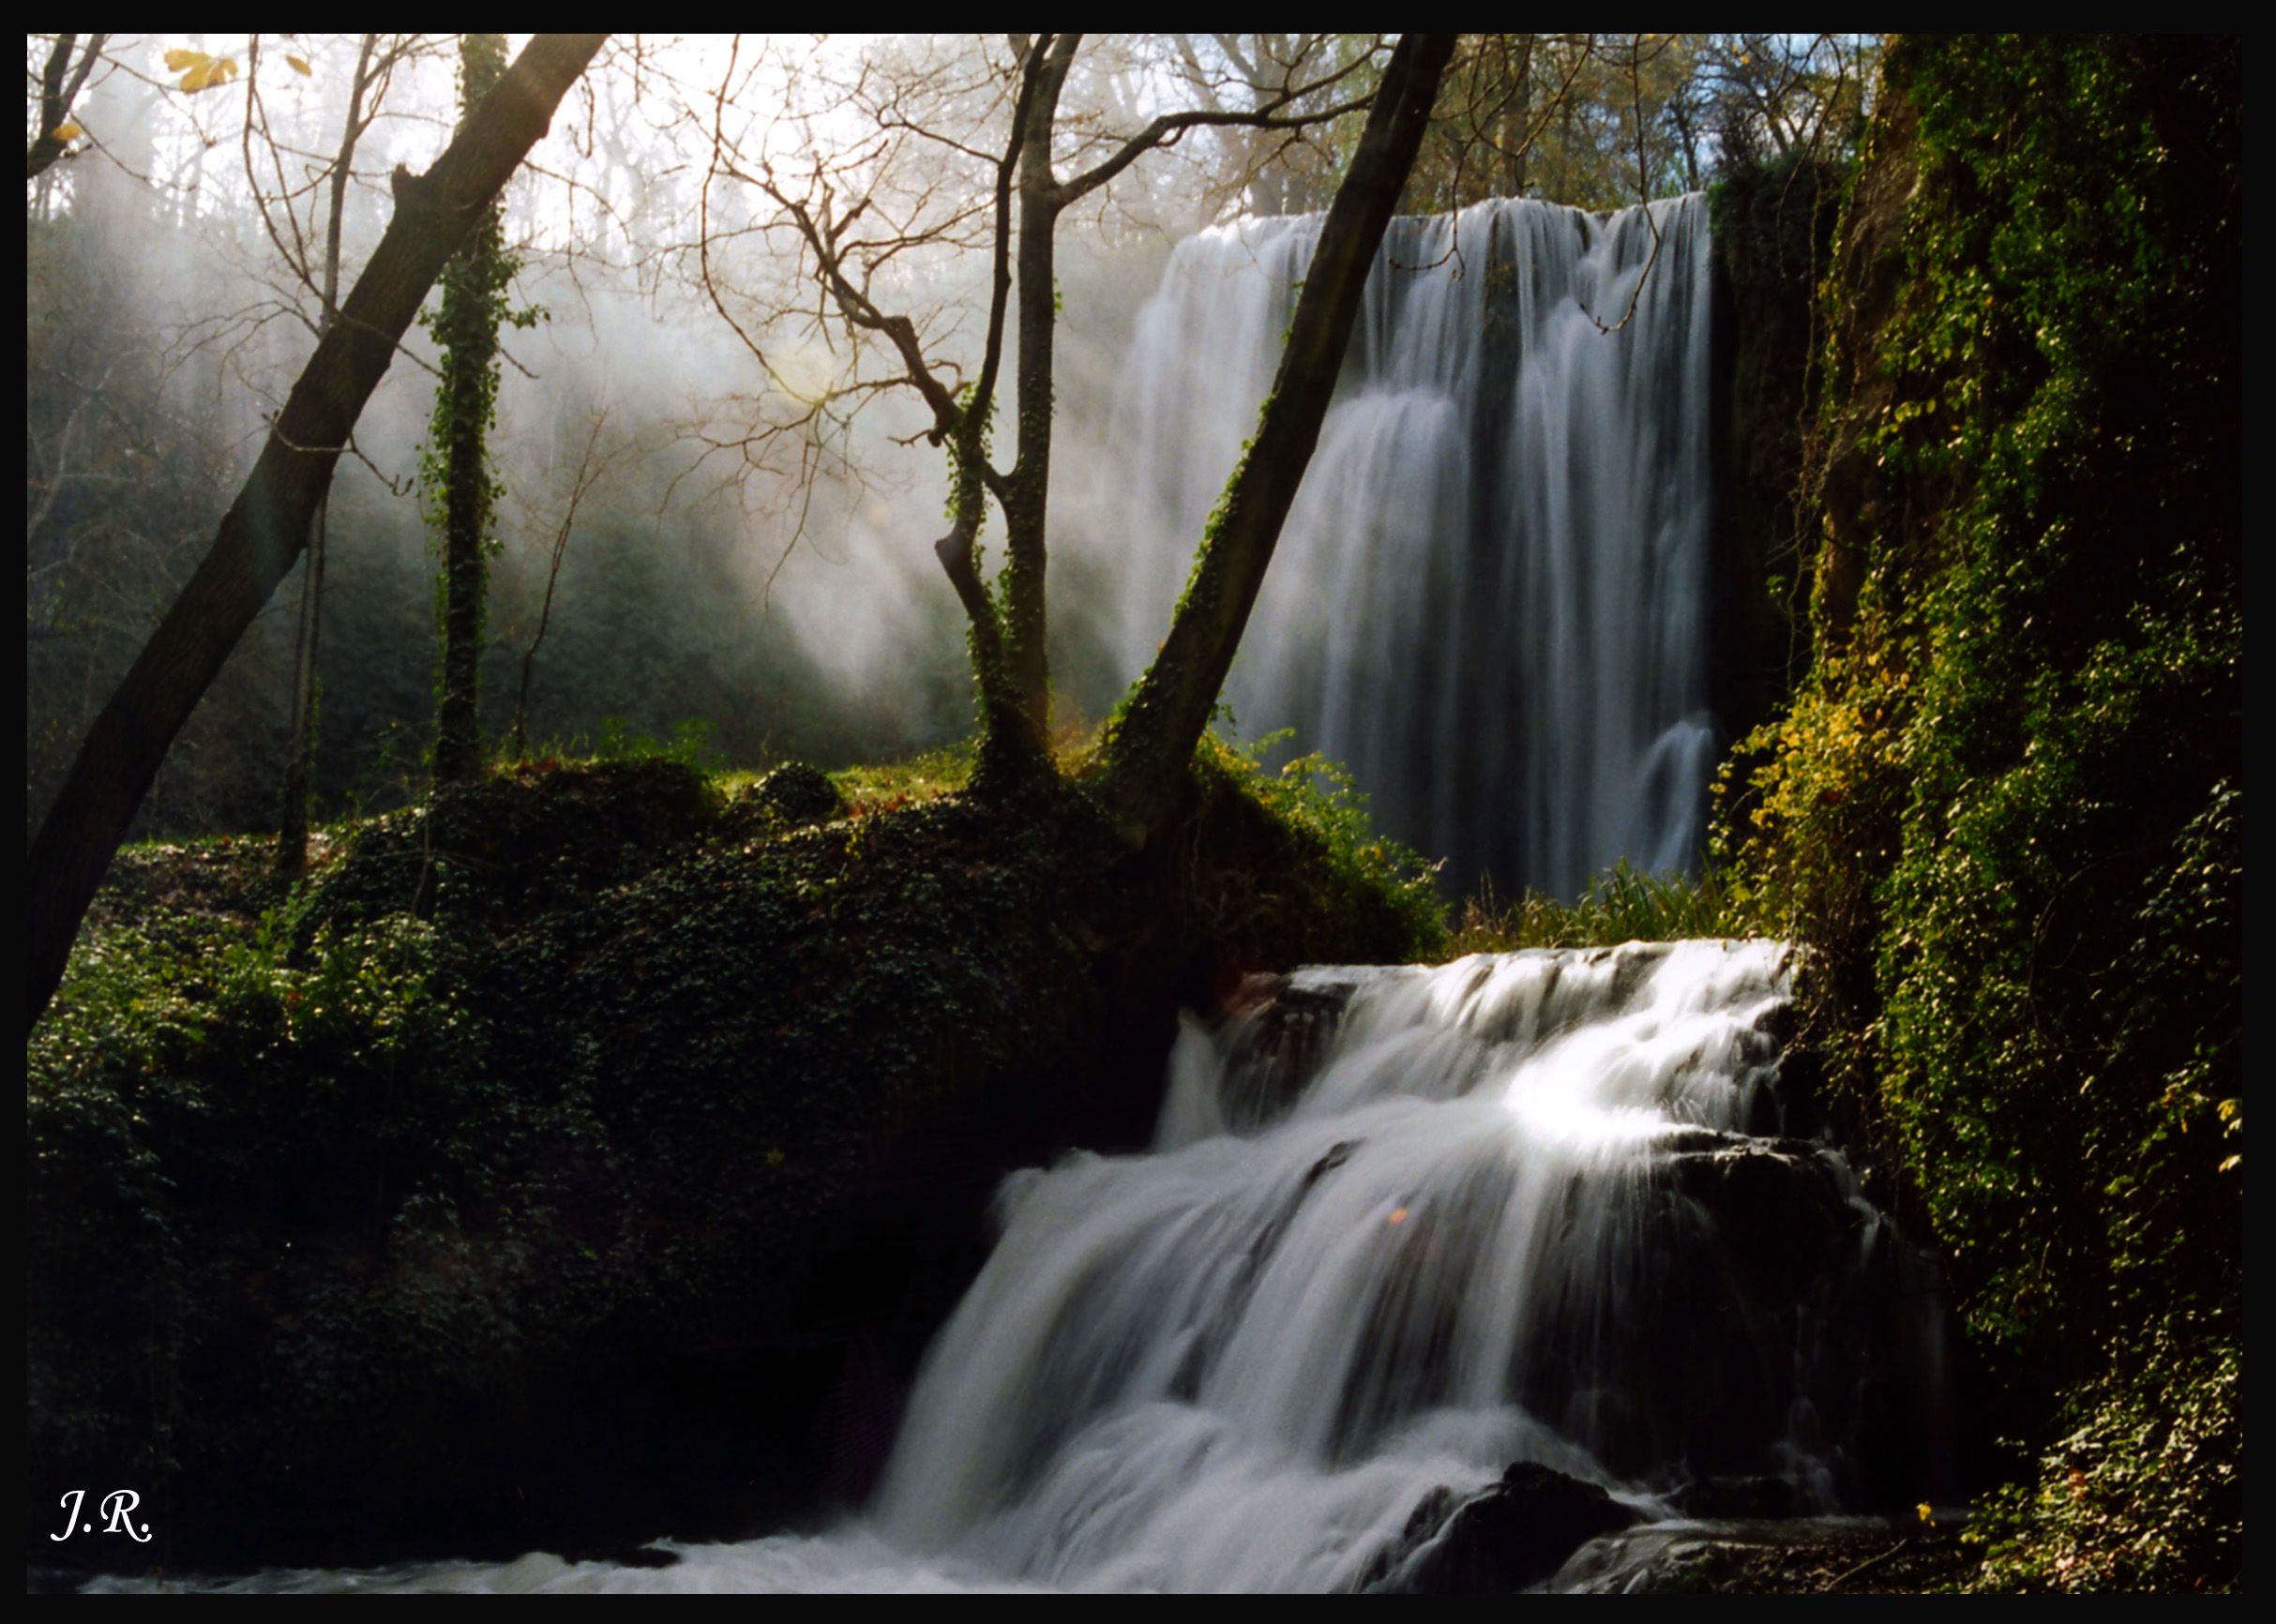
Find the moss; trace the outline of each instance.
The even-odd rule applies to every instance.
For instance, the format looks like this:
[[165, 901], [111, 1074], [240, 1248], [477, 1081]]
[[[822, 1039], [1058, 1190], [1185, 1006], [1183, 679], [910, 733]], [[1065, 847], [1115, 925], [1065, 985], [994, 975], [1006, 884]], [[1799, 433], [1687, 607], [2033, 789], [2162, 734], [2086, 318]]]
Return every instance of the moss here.
[[[1989, 1384], [1982, 1400], [2032, 1472], [2062, 1428], [2141, 1409], [2133, 1354], [2161, 1336], [2191, 1369], [2219, 1369], [2241, 1321], [2241, 1139], [2242, 969], [2241, 58], [2234, 39], [1909, 38], [1891, 50], [1881, 127], [1846, 221], [1832, 295], [1810, 671], [1787, 711], [1757, 732], [1722, 795], [1742, 905], [1812, 944], [1814, 1020], [1865, 1118], [1880, 1191], [1945, 1242]], [[2147, 1550], [2202, 1548], [2168, 1528], [2208, 1515], [2139, 1495], [2091, 1536]], [[2075, 1571], [2164, 1584], [2226, 1583], [2219, 1570], [2086, 1559]], [[2044, 1477], [2015, 1504], [2059, 1504], [2068, 1481]], [[2094, 1422], [2095, 1449], [2123, 1451], [2118, 1422]]]
[[142, 852], [126, 864], [29, 1055], [32, 1504], [86, 1481], [131, 1481], [165, 1541], [137, 1554], [166, 1562], [375, 1560], [417, 1550], [573, 1548], [674, 1533], [728, 1536], [811, 1507], [826, 1483], [852, 1493], [837, 1446], [848, 1370], [882, 1364], [901, 1380], [986, 1252], [986, 1199], [1001, 1173], [1074, 1144], [1133, 1149], [1150, 1133], [1177, 1000], [1209, 1000], [1228, 973], [1408, 951], [1411, 921], [1317, 825], [1270, 808], [1234, 774], [1196, 780], [1178, 840], [1132, 859], [1078, 791], [1054, 789], [1009, 808], [892, 792], [821, 824], [752, 814], [682, 763], [656, 760], [502, 772], [364, 827], [298, 890], [279, 893], [226, 841]]

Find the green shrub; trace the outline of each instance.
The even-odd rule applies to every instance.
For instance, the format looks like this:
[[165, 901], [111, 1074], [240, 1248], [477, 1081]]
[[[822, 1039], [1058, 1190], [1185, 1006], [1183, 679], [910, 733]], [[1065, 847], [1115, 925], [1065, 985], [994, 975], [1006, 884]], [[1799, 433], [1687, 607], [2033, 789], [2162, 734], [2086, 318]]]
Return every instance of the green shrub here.
[[1814, 606], [1816, 663], [1785, 714], [1756, 732], [1721, 786], [1722, 840], [1745, 910], [1810, 946], [1813, 1033], [1899, 1165], [1903, 1205], [1949, 1248], [1961, 1308], [2008, 1421], [2057, 1468], [2002, 1500], [2009, 1516], [2073, 1529], [2075, 1562], [2059, 1575], [2016, 1546], [1986, 1569], [1997, 1584], [2222, 1583], [2218, 1542], [2167, 1531], [2220, 1521], [2217, 1479], [2167, 1466], [2156, 1428], [2230, 1430], [2207, 1457], [2241, 1454], [2240, 1403], [2156, 1394], [2157, 1364], [2215, 1394], [2241, 1304], [2242, 932], [2241, 254], [2241, 52], [2235, 39], [2131, 37], [1915, 38], [1891, 48], [1889, 106], [1917, 116], [1917, 143], [1876, 158], [1917, 162], [1917, 178], [1864, 175], [1858, 189], [1902, 218], [1852, 219], [1844, 263], [1860, 280], [1831, 288], [1833, 470]]
[[1273, 770], [1263, 763], [1293, 733], [1285, 729], [1242, 744], [1212, 730], [1197, 749], [1196, 767], [1205, 785], [1230, 789], [1254, 800], [1269, 816], [1312, 846], [1324, 864], [1326, 882], [1320, 889], [1321, 900], [1339, 895], [1373, 896], [1389, 909], [1415, 957], [1433, 957], [1446, 937], [1446, 907], [1436, 887], [1437, 867], [1404, 844], [1373, 829], [1367, 801], [1345, 768], [1315, 753], [1298, 757]]
[[2108, 1348], [2109, 1369], [2074, 1394], [2063, 1435], [2039, 1457], [2037, 1481], [2006, 1487], [1988, 1497], [1974, 1526], [1962, 1537], [1985, 1548], [1972, 1588], [1990, 1591], [2090, 1591], [2163, 1589], [2240, 1590], [2243, 1579], [2242, 1350], [2235, 1327], [2162, 1323], [2144, 1342], [2123, 1341]]
[[1466, 901], [1443, 949], [1446, 956], [1535, 948], [1610, 946], [1632, 941], [1664, 941], [1720, 937], [1736, 933], [1740, 925], [1722, 876], [1712, 869], [1699, 879], [1637, 872], [1624, 860], [1591, 881], [1579, 899], [1570, 902], [1534, 891], [1509, 904], [1499, 900], [1488, 886]]

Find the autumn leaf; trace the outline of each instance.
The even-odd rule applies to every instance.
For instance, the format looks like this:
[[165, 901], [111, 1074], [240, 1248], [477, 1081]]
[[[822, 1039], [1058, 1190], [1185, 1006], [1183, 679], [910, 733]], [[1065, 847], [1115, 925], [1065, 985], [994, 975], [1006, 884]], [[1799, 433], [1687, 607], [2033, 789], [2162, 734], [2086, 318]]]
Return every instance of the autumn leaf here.
[[67, 121], [55, 127], [51, 133], [53, 139], [60, 142], [68, 143], [76, 139], [83, 133], [83, 128], [75, 122]]
[[172, 50], [165, 54], [168, 69], [183, 72], [177, 87], [185, 93], [193, 94], [221, 84], [237, 76], [240, 68], [233, 57], [213, 57], [206, 53], [184, 50]]
[[290, 67], [301, 76], [312, 76], [312, 70], [309, 63], [299, 56], [288, 54], [285, 59]]

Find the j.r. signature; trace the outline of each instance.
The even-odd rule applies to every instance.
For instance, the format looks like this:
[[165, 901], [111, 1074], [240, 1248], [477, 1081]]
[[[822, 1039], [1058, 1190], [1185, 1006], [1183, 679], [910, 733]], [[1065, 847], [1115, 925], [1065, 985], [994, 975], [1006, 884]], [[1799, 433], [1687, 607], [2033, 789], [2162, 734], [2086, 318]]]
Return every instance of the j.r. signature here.
[[[137, 1526], [130, 1514], [139, 1505], [140, 1496], [136, 1491], [121, 1489], [110, 1492], [99, 1503], [104, 1534], [124, 1533], [140, 1542], [148, 1542], [151, 1537], [150, 1525], [145, 1522]], [[52, 1541], [60, 1541], [69, 1539], [76, 1532], [95, 1532], [95, 1523], [80, 1521], [86, 1490], [73, 1490], [63, 1496], [61, 1501], [68, 1513], [63, 1531], [50, 1535]]]

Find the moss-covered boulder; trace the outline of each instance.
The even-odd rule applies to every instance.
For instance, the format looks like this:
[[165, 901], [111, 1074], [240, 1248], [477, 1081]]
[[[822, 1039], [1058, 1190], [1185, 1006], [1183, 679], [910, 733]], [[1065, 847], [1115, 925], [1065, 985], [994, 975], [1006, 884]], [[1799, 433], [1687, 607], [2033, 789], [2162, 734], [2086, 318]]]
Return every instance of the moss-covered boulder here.
[[1179, 1000], [1205, 1002], [1242, 972], [1310, 959], [1405, 956], [1419, 916], [1299, 804], [1264, 805], [1236, 760], [1198, 777], [1179, 836], [1134, 858], [1073, 786], [1048, 786], [1018, 808], [949, 797], [795, 827], [752, 823], [686, 768], [656, 761], [501, 774], [364, 828], [300, 889], [280, 895], [198, 848], [136, 857], [29, 1051], [32, 1540], [72, 1486], [138, 1488], [158, 1540], [83, 1555], [99, 1563], [378, 1559], [410, 1551], [612, 1548], [662, 1534], [741, 1534], [867, 1487], [920, 1350], [986, 1252], [986, 1200], [1003, 1171], [1078, 1144], [1109, 1150], [1144, 1142]]

